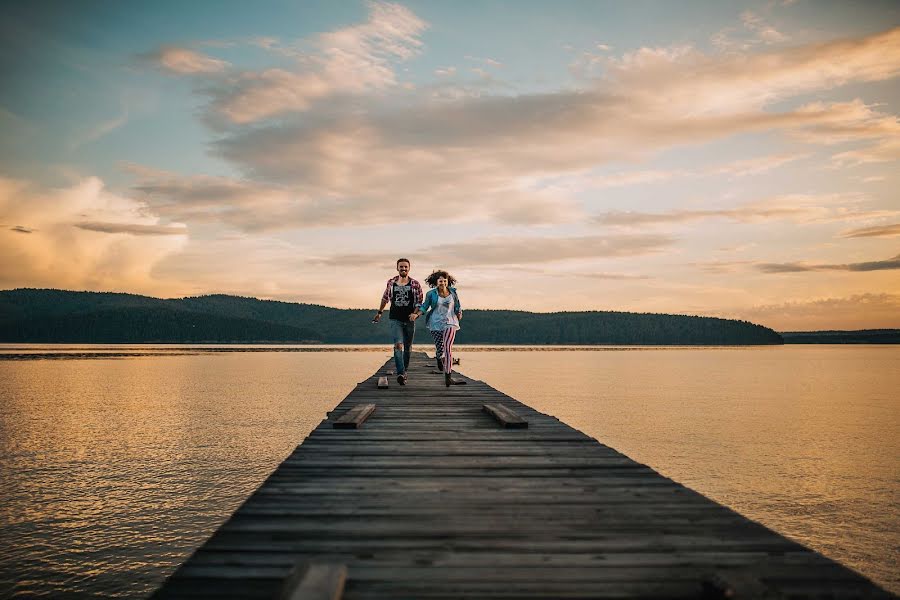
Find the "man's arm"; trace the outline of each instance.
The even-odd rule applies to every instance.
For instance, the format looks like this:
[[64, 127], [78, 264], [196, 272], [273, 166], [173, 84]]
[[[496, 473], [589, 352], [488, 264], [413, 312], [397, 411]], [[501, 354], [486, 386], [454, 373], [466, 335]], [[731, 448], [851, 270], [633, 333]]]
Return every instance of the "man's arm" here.
[[393, 280], [388, 280], [386, 287], [381, 300], [379, 308], [374, 317], [372, 321], [376, 323], [379, 322], [383, 313], [384, 309], [390, 300], [390, 290], [391, 284]]
[[376, 323], [379, 322], [383, 314], [384, 309], [387, 303], [383, 300], [381, 302], [378, 310], [375, 314], [375, 315], [372, 321]]
[[416, 279], [416, 301], [414, 307], [416, 309], [420, 308], [424, 300], [423, 295], [423, 291], [420, 283]]
[[424, 301], [418, 306], [414, 310], [409, 317], [410, 321], [415, 321], [416, 319], [427, 311], [430, 305], [431, 296], [426, 296]]

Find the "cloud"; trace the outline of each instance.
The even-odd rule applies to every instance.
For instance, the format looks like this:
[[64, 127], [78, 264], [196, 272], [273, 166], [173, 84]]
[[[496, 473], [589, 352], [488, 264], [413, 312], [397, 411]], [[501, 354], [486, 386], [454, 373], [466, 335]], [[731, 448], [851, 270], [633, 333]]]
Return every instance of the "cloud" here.
[[233, 123], [246, 124], [286, 113], [307, 111], [318, 101], [334, 95], [355, 95], [380, 91], [397, 85], [393, 62], [409, 60], [418, 53], [422, 45], [419, 37], [428, 25], [403, 5], [383, 2], [368, 2], [369, 18], [365, 23], [321, 34], [308, 42], [317, 51], [309, 53], [292, 52], [296, 62], [292, 69], [273, 68], [260, 71], [246, 71], [205, 89], [212, 97], [211, 106], [214, 112]]
[[650, 170], [632, 171], [602, 175], [577, 175], [562, 179], [557, 178], [552, 184], [583, 190], [651, 184], [683, 178], [695, 178], [722, 175], [734, 177], [742, 177], [761, 174], [775, 169], [792, 162], [808, 157], [808, 155], [794, 153], [765, 156], [739, 160], [724, 164], [695, 170]]
[[842, 232], [841, 237], [848, 238], [873, 237], [889, 237], [900, 236], [900, 223], [896, 223], [888, 225], [865, 227]]
[[[573, 222], [584, 215], [569, 189], [534, 186], [543, 178], [579, 176], [605, 163], [642, 158], [673, 145], [702, 142], [744, 132], [809, 130], [811, 143], [825, 143], [825, 129], [843, 123], [845, 137], [851, 135], [853, 119], [872, 118], [861, 104], [814, 105], [786, 111], [771, 110], [775, 101], [848, 83], [886, 79], [900, 74], [900, 28], [861, 38], [784, 49], [748, 56], [705, 54], [691, 47], [645, 48], [601, 60], [607, 72], [577, 88], [537, 94], [486, 94], [484, 90], [406, 89], [397, 82], [394, 63], [414, 57], [422, 48], [420, 35], [428, 25], [404, 6], [371, 2], [368, 21], [303, 41], [315, 51], [296, 54], [294, 66], [222, 75], [203, 89], [211, 98], [209, 119], [223, 118], [221, 134], [210, 150], [236, 168], [242, 177], [227, 180], [170, 175], [142, 177], [138, 187], [159, 215], [183, 222], [219, 220], [247, 231], [351, 223], [364, 225], [388, 222], [400, 213], [408, 220], [428, 219], [433, 205], [450, 206], [448, 220], [493, 220], [505, 223], [542, 224]], [[764, 218], [800, 218], [807, 209], [781, 208], [684, 213], [662, 218], [677, 222], [717, 216], [746, 221]], [[805, 155], [793, 154], [737, 162], [703, 174], [740, 177], [765, 172]], [[622, 175], [597, 185], [618, 185], [690, 175], [662, 171]], [[865, 139], [876, 144], [881, 139], [867, 132]]]
[[10, 231], [13, 231], [18, 233], [29, 234], [33, 233], [35, 230], [31, 228], [26, 227], [17, 225], [10, 228], [9, 227]]
[[[664, 235], [617, 235], [601, 236], [588, 236], [557, 238], [491, 238], [435, 245], [410, 254], [415, 255], [439, 257], [443, 264], [458, 264], [476, 267], [491, 265], [518, 265], [541, 264], [578, 259], [621, 258], [645, 255], [663, 251], [674, 243], [675, 239]], [[320, 258], [315, 262], [329, 266], [355, 266], [381, 264], [384, 255], [344, 254]]]
[[121, 114], [99, 123], [84, 133], [78, 136], [72, 141], [71, 146], [74, 149], [97, 140], [105, 136], [126, 124], [129, 117], [127, 107], [123, 105]]
[[449, 223], [476, 220], [490, 220], [513, 224], [540, 225], [574, 221], [581, 217], [582, 211], [572, 200], [552, 191], [530, 190], [488, 168], [476, 157], [443, 165], [427, 154], [413, 150], [379, 158], [378, 168], [374, 168], [367, 153], [357, 153], [356, 147], [363, 142], [364, 132], [348, 133], [346, 137], [330, 136], [315, 140], [309, 149], [294, 148], [296, 153], [313, 152], [315, 157], [294, 155], [302, 161], [315, 160], [303, 173], [295, 173], [284, 183], [263, 183], [259, 180], [200, 176], [187, 176], [131, 165], [126, 168], [139, 178], [134, 188], [158, 216], [182, 222], [220, 222], [245, 231], [258, 231], [326, 226], [363, 226], [397, 222], [398, 214], [405, 221], [433, 221], [437, 205], [443, 207], [442, 221]]
[[900, 159], [900, 138], [895, 137], [891, 139], [886, 139], [876, 144], [864, 148], [838, 153], [832, 157], [833, 161], [839, 165], [856, 165], [872, 163], [889, 162]]
[[594, 216], [595, 221], [604, 225], [618, 225], [635, 226], [689, 222], [717, 218], [743, 223], [750, 223], [774, 220], [790, 220], [803, 223], [816, 222], [825, 222], [837, 219], [845, 220], [853, 218], [871, 218], [882, 215], [880, 211], [870, 212], [850, 209], [846, 206], [833, 207], [834, 204], [852, 202], [854, 197], [839, 195], [825, 195], [821, 196], [796, 194], [777, 197], [733, 208], [695, 210], [683, 209], [655, 213], [634, 211], [611, 211]]
[[753, 242], [747, 243], [733, 245], [729, 246], [721, 247], [717, 249], [718, 252], [729, 253], [736, 253], [743, 252], [758, 246], [758, 244]]
[[112, 234], [119, 233], [144, 236], [149, 235], [187, 235], [187, 228], [183, 226], [172, 226], [125, 223], [97, 222], [82, 222], [74, 224], [76, 227], [86, 230]]
[[792, 217], [809, 213], [808, 209], [788, 207], [774, 207], [766, 209], [746, 208], [710, 210], [678, 210], [661, 213], [646, 213], [631, 211], [612, 211], [596, 216], [597, 222], [606, 225], [641, 225], [665, 223], [677, 223], [700, 220], [711, 218], [724, 218], [739, 222], [751, 222]]
[[900, 254], [891, 258], [883, 260], [843, 264], [810, 264], [798, 262], [788, 263], [761, 263], [756, 265], [757, 269], [765, 273], [789, 273], [819, 271], [838, 271], [865, 272], [900, 269]]
[[503, 66], [503, 63], [494, 59], [487, 57], [478, 57], [470, 55], [466, 55], [464, 58], [469, 61], [478, 62], [492, 67], [499, 68]]
[[755, 33], [761, 41], [767, 44], [772, 44], [787, 41], [787, 36], [778, 31], [758, 15], [750, 11], [745, 11], [740, 16], [742, 22], [745, 28]]
[[696, 115], [734, 114], [770, 105], [778, 101], [812, 91], [828, 89], [854, 82], [881, 81], [895, 77], [900, 71], [900, 27], [873, 35], [782, 49], [757, 54], [723, 55], [708, 55], [688, 46], [668, 48], [642, 48], [618, 58], [604, 59], [604, 65], [608, 70], [608, 78], [633, 91], [642, 104], [669, 114], [673, 109]]
[[577, 274], [577, 276], [584, 277], [589, 279], [610, 280], [642, 280], [651, 279], [651, 277], [644, 275], [639, 275], [618, 273], [598, 272], [588, 272], [590, 273]]
[[775, 44], [787, 41], [788, 37], [767, 22], [759, 15], [751, 11], [743, 11], [740, 16], [742, 29], [735, 27], [727, 27], [712, 35], [710, 41], [715, 47], [724, 52], [745, 52], [757, 46]]
[[154, 52], [143, 55], [142, 58], [152, 61], [169, 72], [180, 75], [205, 75], [222, 73], [232, 65], [226, 61], [220, 60], [186, 48], [166, 46]]
[[[774, 103], [796, 95], [849, 83], [888, 79], [900, 73], [900, 28], [871, 36], [778, 50], [752, 56], [706, 55], [690, 47], [644, 48], [605, 61], [605, 77], [586, 82], [583, 88], [541, 94], [432, 96], [432, 90], [403, 91], [397, 96], [369, 95], [364, 109], [335, 102], [311, 105], [309, 94], [283, 95], [285, 86], [276, 86], [286, 105], [310, 108], [303, 120], [280, 118], [276, 124], [263, 121], [278, 101], [256, 100], [238, 90], [221, 98], [247, 98], [248, 106], [232, 116], [238, 121], [263, 120], [252, 130], [238, 129], [214, 142], [213, 153], [226, 159], [253, 180], [300, 190], [304, 196], [359, 208], [378, 203], [405, 207], [426, 197], [435, 202], [447, 202], [467, 212], [485, 212], [484, 206], [504, 205], [498, 213], [527, 223], [558, 215], [548, 200], [560, 201], [561, 193], [552, 198], [535, 194], [529, 183], [537, 178], [579, 175], [608, 162], [640, 158], [674, 145], [703, 142], [743, 132], [766, 131], [799, 131], [843, 123], [849, 136], [853, 118], [866, 117], [858, 104], [813, 105], [781, 112], [768, 108]], [[719, 174], [742, 176], [763, 172], [805, 155], [798, 153], [726, 166]], [[671, 175], [651, 172], [640, 176], [659, 180]], [[420, 29], [411, 26], [400, 29], [411, 35]], [[864, 139], [876, 141], [868, 131]], [[301, 75], [282, 73], [290, 79]]]
[[771, 171], [784, 165], [802, 159], [807, 158], [809, 154], [783, 154], [758, 157], [734, 161], [730, 163], [700, 171], [704, 174], [722, 174], [740, 177], [755, 175]]
[[[98, 178], [87, 178], [68, 188], [47, 190], [35, 187], [23, 181], [0, 178], [0, 215], [12, 222], [28, 223], [28, 227], [11, 228], [15, 233], [0, 236], [0, 287], [53, 287], [75, 289], [131, 290], [135, 291], [156, 289], [152, 271], [159, 261], [182, 248], [187, 236], [171, 235], [151, 236], [111, 235], [76, 226], [86, 222], [103, 223], [110, 227], [151, 229], [160, 227], [159, 220], [148, 213], [147, 206], [140, 202], [108, 192]], [[32, 231], [31, 235], [19, 235], [26, 230]]]
[[849, 102], [825, 104], [821, 103], [814, 103], [803, 106], [797, 112], [798, 118], [807, 115], [812, 117], [813, 121], [790, 132], [792, 136], [802, 141], [819, 144], [832, 145], [854, 142], [869, 142], [869, 145], [835, 154], [831, 161], [837, 166], [850, 166], [868, 163], [886, 162], [900, 159], [900, 120], [896, 116], [883, 113], [857, 99]]
[[820, 144], [831, 145], [870, 139], [888, 139], [900, 136], [900, 120], [895, 116], [880, 112], [858, 99], [847, 102], [829, 103], [818, 102], [806, 104], [797, 110], [798, 116], [809, 115], [813, 117], [813, 123], [801, 130], [794, 132], [794, 137], [806, 141]]
[[705, 272], [712, 274], [725, 274], [734, 273], [745, 269], [747, 265], [753, 265], [752, 261], [709, 261], [707, 262], [700, 262], [690, 263], [691, 266], [694, 266]]
[[858, 329], [900, 327], [900, 295], [885, 293], [866, 293], [843, 297], [835, 297], [800, 299], [787, 302], [735, 308], [721, 313], [733, 318], [740, 318], [772, 327], [779, 331], [851, 329]]
[[545, 263], [571, 259], [616, 258], [635, 256], [659, 252], [674, 243], [674, 239], [664, 235], [627, 235], [605, 236], [596, 235], [566, 238], [536, 238], [528, 239], [516, 238], [479, 240], [454, 244], [438, 244], [433, 249], [434, 255], [449, 257], [456, 261], [474, 265], [483, 264], [522, 264]]

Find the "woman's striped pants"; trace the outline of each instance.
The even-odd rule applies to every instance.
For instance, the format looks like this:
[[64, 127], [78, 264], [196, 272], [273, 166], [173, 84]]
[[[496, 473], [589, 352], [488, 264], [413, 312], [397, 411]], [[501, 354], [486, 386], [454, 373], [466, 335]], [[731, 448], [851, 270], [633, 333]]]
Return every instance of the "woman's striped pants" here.
[[431, 330], [430, 332], [434, 340], [436, 351], [436, 356], [443, 359], [444, 373], [452, 373], [452, 346], [455, 338], [456, 328], [449, 327], [445, 329], [437, 331]]

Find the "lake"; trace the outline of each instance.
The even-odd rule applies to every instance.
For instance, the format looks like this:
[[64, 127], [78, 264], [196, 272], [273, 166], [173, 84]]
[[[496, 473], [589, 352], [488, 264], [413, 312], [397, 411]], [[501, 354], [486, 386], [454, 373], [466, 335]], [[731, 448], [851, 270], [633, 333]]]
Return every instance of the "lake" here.
[[[387, 347], [258, 347], [35, 345], [0, 345], [0, 596], [123, 597], [146, 595], [216, 529], [352, 388], [389, 358]], [[900, 398], [900, 346], [784, 346], [729, 348], [508, 348], [459, 346], [460, 370], [495, 387], [728, 506], [859, 571], [896, 593], [900, 591]]]

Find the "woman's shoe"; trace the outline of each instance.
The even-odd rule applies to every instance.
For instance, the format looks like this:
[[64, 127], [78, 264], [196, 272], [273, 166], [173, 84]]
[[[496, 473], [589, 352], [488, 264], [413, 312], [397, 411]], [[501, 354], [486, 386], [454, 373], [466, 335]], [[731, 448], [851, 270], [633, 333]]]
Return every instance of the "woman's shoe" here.
[[451, 381], [451, 376], [449, 373], [445, 373], [445, 385], [446, 387], [450, 387], [452, 380]]

